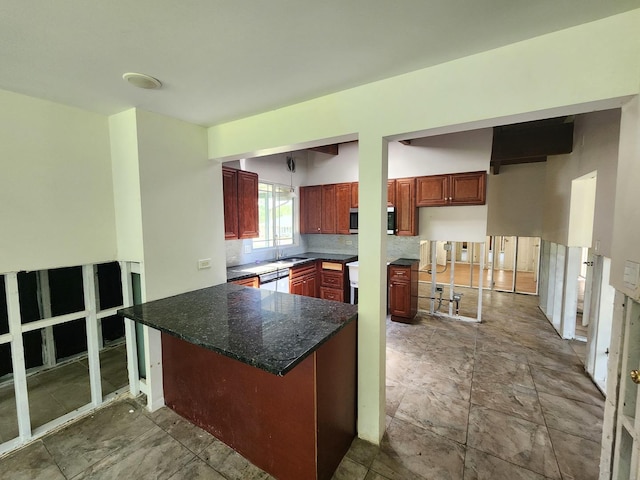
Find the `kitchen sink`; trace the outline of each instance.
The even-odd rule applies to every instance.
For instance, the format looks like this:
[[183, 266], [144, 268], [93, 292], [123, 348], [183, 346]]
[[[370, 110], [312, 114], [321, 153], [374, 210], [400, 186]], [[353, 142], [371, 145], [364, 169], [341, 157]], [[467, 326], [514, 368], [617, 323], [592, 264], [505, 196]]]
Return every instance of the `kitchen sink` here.
[[284, 258], [276, 262], [277, 263], [281, 262], [288, 263], [293, 263], [310, 260], [307, 258], [290, 257], [288, 258]]

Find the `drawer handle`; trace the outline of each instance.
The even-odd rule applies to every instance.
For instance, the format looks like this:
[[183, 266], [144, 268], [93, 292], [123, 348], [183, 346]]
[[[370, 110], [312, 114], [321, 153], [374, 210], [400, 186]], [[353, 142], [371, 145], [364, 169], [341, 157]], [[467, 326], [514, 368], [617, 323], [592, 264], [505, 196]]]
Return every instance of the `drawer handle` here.
[[632, 370], [630, 373], [631, 380], [636, 384], [640, 384], [640, 371], [638, 370]]

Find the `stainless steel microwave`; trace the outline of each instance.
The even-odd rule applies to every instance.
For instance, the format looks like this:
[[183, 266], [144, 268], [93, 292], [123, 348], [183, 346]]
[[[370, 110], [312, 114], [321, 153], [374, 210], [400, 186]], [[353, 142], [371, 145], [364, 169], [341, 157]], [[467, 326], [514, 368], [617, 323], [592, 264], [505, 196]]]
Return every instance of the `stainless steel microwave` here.
[[[387, 207], [387, 234], [391, 235], [395, 234], [396, 230], [396, 211], [395, 207]], [[349, 229], [350, 233], [358, 233], [358, 208], [350, 208], [349, 225], [350, 223]]]

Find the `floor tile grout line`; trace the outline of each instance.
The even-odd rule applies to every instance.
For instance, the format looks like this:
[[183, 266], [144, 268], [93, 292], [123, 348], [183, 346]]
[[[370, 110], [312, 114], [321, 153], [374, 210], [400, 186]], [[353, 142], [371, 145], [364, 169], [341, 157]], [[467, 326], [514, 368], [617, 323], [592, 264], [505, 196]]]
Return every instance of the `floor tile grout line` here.
[[549, 428], [547, 420], [547, 415], [545, 414], [545, 410], [540, 399], [537, 382], [536, 382], [531, 369], [531, 364], [529, 363], [529, 367], [530, 373], [534, 382], [536, 392], [536, 396], [541, 409], [542, 414], [547, 435], [549, 439], [558, 471], [559, 476], [559, 480], [563, 479], [564, 476], [562, 472], [558, 458], [558, 454], [556, 448], [549, 432]]
[[40, 442], [45, 449], [51, 460], [56, 466], [60, 472], [61, 474], [65, 479], [70, 480], [71, 477], [68, 477], [63, 471], [59, 464], [56, 460], [54, 456], [44, 442], [43, 439], [39, 439], [36, 441]]

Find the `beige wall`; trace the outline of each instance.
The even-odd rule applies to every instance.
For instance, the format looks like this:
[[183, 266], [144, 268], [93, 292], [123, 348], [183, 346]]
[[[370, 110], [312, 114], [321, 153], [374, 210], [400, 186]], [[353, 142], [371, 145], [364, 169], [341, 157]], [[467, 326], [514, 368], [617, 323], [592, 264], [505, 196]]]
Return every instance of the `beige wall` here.
[[12, 271], [33, 270], [110, 261], [116, 258], [116, 240], [108, 123], [106, 117], [74, 108], [4, 91], [0, 91], [0, 229], [0, 273]]
[[[139, 159], [142, 223], [144, 243], [144, 268], [147, 301], [226, 282], [221, 166], [207, 159], [207, 145], [206, 132], [204, 128], [167, 117], [138, 110], [136, 116]], [[198, 260], [212, 258], [212, 269], [197, 270]]]
[[599, 253], [610, 258], [612, 254], [613, 213], [615, 198], [617, 165], [620, 124], [620, 110], [612, 110], [579, 115], [575, 117], [574, 146], [572, 154], [549, 157], [547, 162], [543, 225], [543, 238], [558, 244], [569, 245], [569, 231], [572, 181], [594, 171], [597, 171], [597, 181], [592, 243], [599, 242]]
[[619, 145], [619, 153], [615, 205], [615, 209], [612, 213], [614, 220], [612, 254], [611, 285], [618, 290], [640, 302], [640, 290], [638, 286], [627, 285], [623, 279], [626, 261], [640, 263], [640, 224], [638, 210], [640, 203], [640, 141], [640, 99], [636, 97], [622, 108], [622, 114]]
[[488, 179], [487, 194], [488, 215], [487, 220], [487, 234], [492, 235], [511, 235], [528, 237], [542, 235], [542, 224], [546, 175], [546, 163], [531, 163], [527, 164], [505, 166], [501, 167], [499, 175], [490, 175]]

